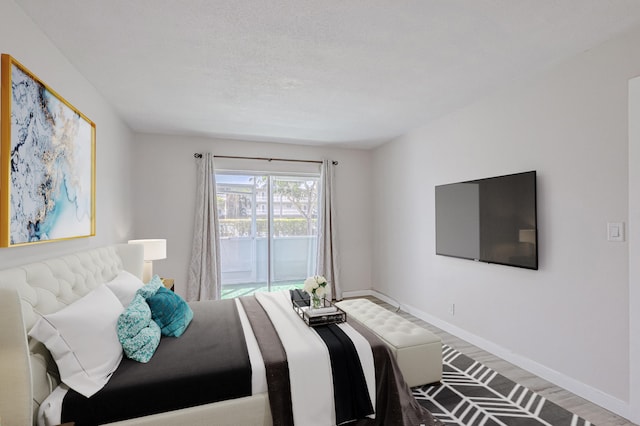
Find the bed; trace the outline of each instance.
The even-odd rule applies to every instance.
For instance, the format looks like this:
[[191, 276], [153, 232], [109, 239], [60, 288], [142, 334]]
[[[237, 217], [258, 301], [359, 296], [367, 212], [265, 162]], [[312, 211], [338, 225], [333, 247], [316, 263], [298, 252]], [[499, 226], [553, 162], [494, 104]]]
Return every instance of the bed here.
[[[27, 335], [40, 316], [57, 312], [79, 300], [103, 284], [112, 281], [124, 270], [140, 278], [143, 270], [142, 247], [137, 245], [117, 244], [0, 271], [0, 316], [4, 325], [0, 330], [0, 417], [3, 426], [35, 424], [41, 404], [57, 389], [60, 383], [55, 362], [45, 346]], [[265, 389], [272, 389], [271, 382], [259, 392], [253, 391], [250, 395], [118, 421], [110, 422], [115, 425], [173, 425], [178, 424], [201, 425], [265, 425], [291, 423], [272, 411], [284, 402], [278, 392], [270, 392]], [[375, 360], [375, 420], [363, 417], [357, 424], [381, 424], [396, 416], [403, 424], [438, 424], [410, 395], [410, 391], [404, 382], [393, 358], [384, 344], [376, 345], [374, 336], [359, 324], [352, 324], [353, 328], [372, 343], [371, 347]], [[264, 314], [256, 300], [234, 301], [246, 315], [244, 328], [259, 330], [266, 321], [256, 321], [256, 314]], [[193, 306], [197, 318], [202, 317], [203, 305]], [[256, 340], [265, 339], [263, 331], [256, 332]], [[169, 346], [161, 341], [159, 349]], [[297, 379], [291, 378], [292, 394], [294, 383]], [[382, 378], [388, 382], [382, 387]], [[252, 327], [245, 326], [248, 319]]]

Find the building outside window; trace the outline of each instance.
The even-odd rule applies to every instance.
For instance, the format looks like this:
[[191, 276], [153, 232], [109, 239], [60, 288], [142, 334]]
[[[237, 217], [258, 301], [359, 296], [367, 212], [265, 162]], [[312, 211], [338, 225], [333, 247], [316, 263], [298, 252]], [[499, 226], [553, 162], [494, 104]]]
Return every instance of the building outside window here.
[[251, 294], [257, 291], [271, 291], [301, 287], [305, 278], [315, 273], [318, 227], [319, 174], [269, 174], [225, 171], [216, 173], [217, 205], [219, 216], [222, 280], [222, 298], [228, 298]]

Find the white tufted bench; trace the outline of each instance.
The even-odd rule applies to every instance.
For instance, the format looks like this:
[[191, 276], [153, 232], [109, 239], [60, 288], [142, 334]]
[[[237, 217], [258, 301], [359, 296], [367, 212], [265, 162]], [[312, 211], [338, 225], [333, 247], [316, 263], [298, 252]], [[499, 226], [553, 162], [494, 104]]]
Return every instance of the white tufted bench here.
[[425, 329], [366, 299], [351, 299], [335, 303], [346, 312], [349, 318], [357, 320], [376, 334], [390, 347], [397, 360], [406, 382], [411, 387], [440, 381], [442, 377], [442, 343], [440, 337]]

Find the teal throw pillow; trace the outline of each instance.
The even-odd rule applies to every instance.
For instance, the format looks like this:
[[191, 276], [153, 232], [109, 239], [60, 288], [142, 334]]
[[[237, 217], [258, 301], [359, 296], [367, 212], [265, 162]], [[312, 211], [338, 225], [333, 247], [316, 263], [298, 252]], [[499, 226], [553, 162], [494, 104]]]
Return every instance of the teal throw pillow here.
[[193, 318], [193, 312], [185, 300], [175, 293], [166, 289], [164, 286], [159, 288], [155, 294], [146, 300], [151, 310], [152, 318], [159, 326], [163, 335], [177, 337], [181, 336], [188, 326]]
[[125, 310], [119, 317], [117, 323], [117, 332], [118, 338], [123, 348], [125, 355], [129, 358], [139, 362], [145, 363], [149, 361], [155, 352], [160, 342], [161, 332], [160, 327], [152, 319], [151, 311], [143, 296], [137, 294]]
[[164, 287], [161, 280], [158, 275], [154, 275], [150, 281], [146, 284], [141, 287], [137, 290], [137, 294], [139, 294], [145, 299], [147, 299], [155, 294], [159, 288]]

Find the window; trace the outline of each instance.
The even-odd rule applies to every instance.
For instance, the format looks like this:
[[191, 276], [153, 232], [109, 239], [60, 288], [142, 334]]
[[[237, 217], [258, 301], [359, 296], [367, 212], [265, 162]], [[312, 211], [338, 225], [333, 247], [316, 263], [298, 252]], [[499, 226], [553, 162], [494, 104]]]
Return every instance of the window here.
[[219, 216], [220, 245], [222, 277], [222, 298], [229, 298], [251, 294], [257, 291], [271, 291], [302, 287], [305, 277], [315, 274], [318, 226], [319, 175], [273, 174], [238, 172], [217, 172], [216, 176], [217, 204]]

